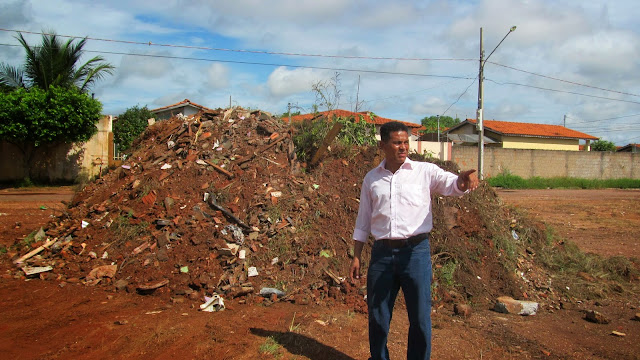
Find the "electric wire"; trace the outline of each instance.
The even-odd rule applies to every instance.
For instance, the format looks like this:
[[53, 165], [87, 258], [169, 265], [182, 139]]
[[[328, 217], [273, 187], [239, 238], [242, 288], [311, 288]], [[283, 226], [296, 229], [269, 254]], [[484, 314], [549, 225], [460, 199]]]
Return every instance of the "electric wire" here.
[[601, 99], [622, 102], [637, 104], [640, 104], [640, 101], [635, 101], [620, 99], [610, 98], [601, 96], [586, 94], [570, 91], [554, 89], [546, 88], [532, 85], [516, 83], [512, 82], [499, 82], [494, 80], [488, 79], [484, 80], [489, 81], [499, 85], [513, 85], [533, 88], [546, 91], [550, 91], [554, 92], [565, 93], [582, 96]]
[[517, 71], [544, 78], [562, 82], [567, 83], [574, 85], [591, 88], [604, 91], [637, 97], [640, 97], [640, 95], [631, 93], [614, 90], [602, 88], [594, 86], [583, 84], [568, 80], [561, 79], [532, 72], [501, 64], [493, 62], [489, 62], [489, 63], [516, 71]]
[[289, 56], [312, 57], [338, 58], [351, 59], [382, 60], [417, 61], [477, 61], [476, 59], [436, 58], [416, 58], [394, 57], [384, 57], [345, 55], [315, 54], [279, 52], [255, 50], [237, 49], [218, 48], [210, 47], [182, 45], [147, 42], [134, 41], [99, 38], [57, 34], [41, 32], [35, 32], [23, 30], [8, 29], [0, 28], [0, 31], [44, 35], [54, 35], [65, 38], [78, 39], [84, 39], [98, 41], [150, 46], [169, 47], [213, 51], [219, 51], [245, 53], [276, 55]]
[[[22, 30], [0, 28], [0, 31], [42, 35], [55, 35], [61, 37], [75, 39], [83, 38], [89, 40], [139, 45], [178, 48], [202, 50], [260, 54], [288, 56], [311, 57], [337, 58], [350, 59], [383, 60], [408, 61], [477, 61], [476, 59], [456, 58], [424, 58], [390, 57], [360, 56], [350, 55], [316, 54], [286, 52], [281, 52], [254, 50], [219, 48], [198, 46], [182, 45], [136, 41], [99, 38], [86, 36], [85, 37], [70, 35], [65, 35], [42, 32], [37, 32]], [[621, 91], [603, 88], [541, 74], [490, 61], [485, 60], [485, 62], [498, 66], [540, 77], [579, 86], [636, 97], [640, 97], [640, 95]]]
[[467, 87], [461, 95], [450, 105], [449, 106], [441, 115], [442, 116], [444, 116], [450, 108], [458, 102], [463, 95], [465, 95], [471, 86], [471, 85], [475, 84], [476, 80], [476, 78], [474, 78], [474, 79]]
[[[636, 116], [640, 116], [640, 113], [636, 114], [634, 114], [621, 116], [608, 118], [595, 120], [589, 120], [577, 122], [572, 122], [572, 124], [594, 123], [602, 121], [613, 120], [619, 119]], [[572, 116], [567, 115], [567, 119], [568, 118], [579, 120], [581, 120]]]
[[[369, 73], [393, 75], [428, 77], [442, 78], [463, 79], [473, 79], [469, 77], [447, 75], [425, 74], [375, 70], [361, 69], [341, 68], [303, 65], [268, 63], [233, 60], [212, 59], [206, 58], [187, 57], [170, 55], [150, 54], [128, 53], [123, 52], [90, 50], [83, 50], [84, 52], [91, 53], [118, 55], [160, 58], [186, 60], [213, 62], [228, 63], [279, 67], [302, 68], [337, 71]], [[21, 45], [5, 44], [0, 44], [0, 46], [19, 46]]]

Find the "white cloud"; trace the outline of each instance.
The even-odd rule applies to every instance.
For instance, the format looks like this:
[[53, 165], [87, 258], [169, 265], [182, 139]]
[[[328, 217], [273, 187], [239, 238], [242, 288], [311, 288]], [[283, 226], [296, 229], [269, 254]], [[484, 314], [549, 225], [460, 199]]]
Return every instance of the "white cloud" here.
[[152, 78], [169, 77], [167, 76], [173, 72], [173, 66], [170, 60], [161, 58], [151, 57], [123, 56], [120, 63], [117, 67], [118, 74], [116, 81], [124, 81], [125, 79], [129, 79], [133, 77], [138, 78]]
[[207, 84], [210, 89], [221, 89], [229, 87], [229, 68], [226, 66], [219, 63], [214, 63], [207, 68]]
[[[478, 74], [479, 28], [483, 27], [485, 56], [494, 49], [513, 24], [518, 27], [491, 57], [485, 69], [485, 111], [490, 118], [541, 123], [561, 122], [563, 114], [570, 113], [594, 119], [611, 117], [640, 112], [635, 104], [583, 96], [576, 93], [638, 101], [638, 97], [604, 91], [533, 75], [538, 74], [639, 95], [640, 22], [634, 19], [637, 6], [634, 1], [532, 0], [483, 0], [464, 2], [410, 0], [357, 2], [352, 0], [278, 0], [196, 1], [170, 0], [151, 4], [145, 0], [116, 0], [94, 4], [76, 0], [3, 2], [0, 6], [0, 23], [31, 31], [53, 28], [57, 33], [146, 43], [326, 55], [321, 57], [263, 54], [129, 44], [89, 40], [86, 49], [113, 53], [89, 53], [102, 56], [117, 67], [117, 74], [96, 84], [96, 93], [104, 102], [106, 111], [136, 105], [162, 106], [188, 98], [209, 107], [228, 106], [230, 95], [234, 104], [274, 112], [284, 112], [289, 101], [308, 110], [316, 100], [310, 86], [316, 81], [331, 79], [335, 69], [367, 70], [360, 72], [341, 71], [341, 108], [352, 109], [356, 100], [365, 101], [364, 108], [385, 117], [417, 122], [422, 117], [437, 114], [474, 118], [477, 105], [477, 82], [467, 88]], [[4, 46], [1, 61], [16, 64], [22, 60], [22, 48]], [[330, 55], [371, 57], [449, 59], [418, 61], [339, 58]], [[157, 53], [175, 58], [141, 58], [114, 53]], [[14, 44], [13, 33], [0, 31], [0, 40]], [[414, 76], [385, 74], [381, 71], [430, 75]], [[40, 35], [27, 36], [29, 43], [39, 43]], [[224, 63], [197, 61], [189, 58], [229, 61]], [[594, 123], [590, 130], [605, 129], [605, 124]], [[277, 66], [251, 66], [251, 62], [273, 64]], [[312, 66], [328, 70], [293, 67], [287, 65]], [[636, 118], [622, 118], [623, 123], [637, 122]], [[609, 135], [629, 134], [623, 131]]]
[[277, 97], [282, 97], [303, 92], [310, 92], [313, 84], [318, 81], [330, 77], [326, 72], [320, 71], [313, 69], [301, 68], [290, 70], [285, 67], [277, 67], [269, 76], [267, 83], [268, 88], [271, 95]]
[[598, 75], [611, 76], [612, 73], [623, 74], [633, 72], [637, 73], [640, 69], [640, 65], [637, 60], [640, 56], [640, 37], [636, 34], [632, 34], [628, 32], [616, 31], [603, 31], [598, 33], [576, 37], [570, 42], [566, 43], [558, 49], [557, 56], [567, 60], [572, 63], [582, 72], [593, 75]]

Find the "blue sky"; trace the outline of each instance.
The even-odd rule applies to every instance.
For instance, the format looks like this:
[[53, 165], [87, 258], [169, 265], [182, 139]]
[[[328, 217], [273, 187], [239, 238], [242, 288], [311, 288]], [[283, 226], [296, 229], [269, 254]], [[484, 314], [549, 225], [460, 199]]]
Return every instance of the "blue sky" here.
[[232, 105], [281, 114], [290, 102], [303, 112], [310, 112], [315, 101], [312, 84], [330, 80], [337, 70], [340, 75], [340, 108], [354, 111], [356, 98], [363, 102], [359, 108], [385, 117], [417, 123], [425, 116], [440, 115], [474, 119], [478, 103], [478, 69], [480, 30], [482, 26], [486, 57], [514, 25], [518, 26], [491, 55], [485, 66], [484, 97], [484, 119], [562, 125], [622, 145], [640, 142], [640, 12], [634, 1], [518, 1], [496, 0], [468, 1], [376, 1], [330, 0], [142, 1], [138, 0], [98, 2], [67, 0], [31, 1], [0, 0], [0, 61], [16, 65], [22, 64], [23, 52], [15, 38], [15, 31], [22, 31], [29, 44], [39, 44], [42, 31], [52, 30], [63, 36], [89, 37], [87, 59], [98, 54], [117, 67], [115, 73], [94, 85], [93, 92], [104, 105], [104, 113], [116, 115], [135, 105], [157, 108], [187, 99], [212, 108], [227, 107], [231, 96]]

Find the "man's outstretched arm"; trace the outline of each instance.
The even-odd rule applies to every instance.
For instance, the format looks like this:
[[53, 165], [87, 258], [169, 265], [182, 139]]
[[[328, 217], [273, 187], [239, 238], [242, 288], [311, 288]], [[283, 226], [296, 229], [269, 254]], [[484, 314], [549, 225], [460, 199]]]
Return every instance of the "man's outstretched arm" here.
[[478, 187], [479, 181], [475, 173], [476, 172], [475, 168], [470, 170], [467, 170], [462, 172], [458, 175], [457, 184], [459, 190], [464, 191], [470, 190], [470, 191], [474, 190]]

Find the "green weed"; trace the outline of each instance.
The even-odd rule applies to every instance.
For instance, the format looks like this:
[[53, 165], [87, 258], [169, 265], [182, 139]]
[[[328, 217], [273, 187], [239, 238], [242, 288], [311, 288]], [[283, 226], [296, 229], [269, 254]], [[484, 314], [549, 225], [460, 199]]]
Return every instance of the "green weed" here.
[[271, 336], [266, 338], [264, 343], [260, 345], [259, 349], [259, 353], [262, 354], [274, 356], [278, 356], [280, 355], [280, 351], [281, 345], [276, 341], [274, 337]]
[[548, 178], [534, 177], [526, 179], [512, 174], [507, 170], [495, 176], [487, 179], [488, 183], [494, 187], [499, 187], [507, 189], [542, 189], [555, 188], [588, 189], [617, 188], [629, 189], [632, 188], [640, 188], [640, 179], [591, 179], [560, 177]]

